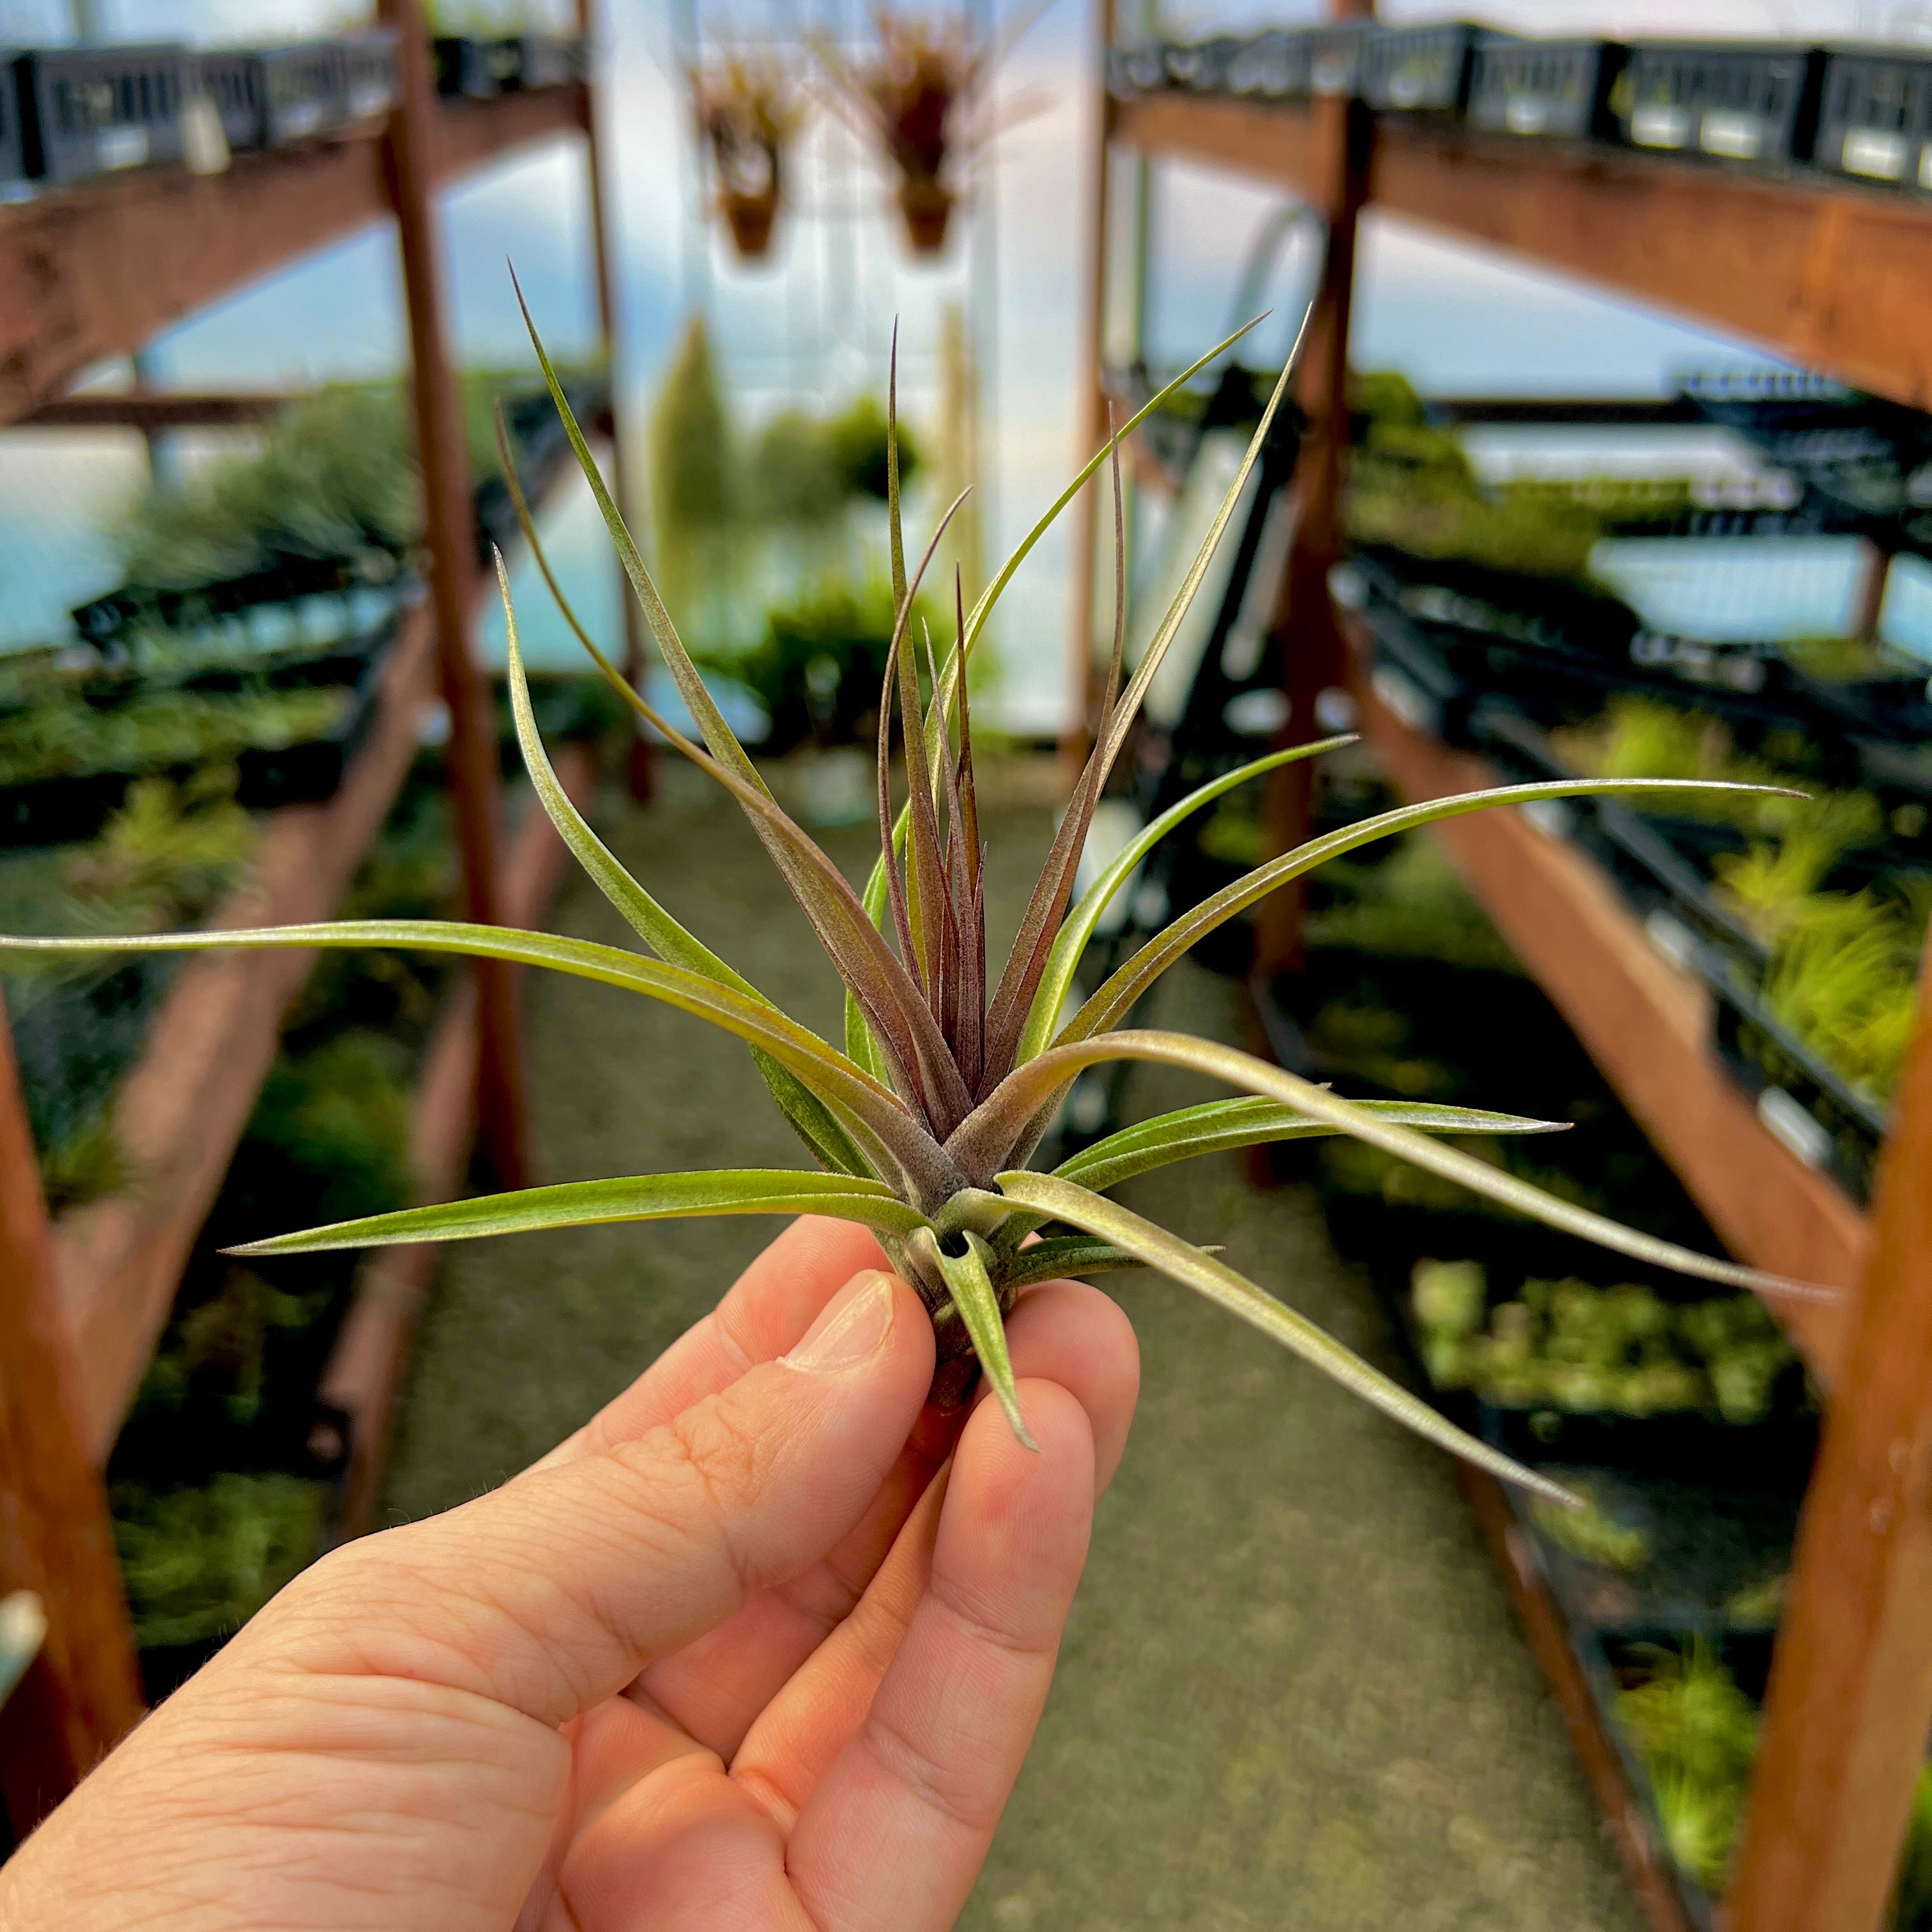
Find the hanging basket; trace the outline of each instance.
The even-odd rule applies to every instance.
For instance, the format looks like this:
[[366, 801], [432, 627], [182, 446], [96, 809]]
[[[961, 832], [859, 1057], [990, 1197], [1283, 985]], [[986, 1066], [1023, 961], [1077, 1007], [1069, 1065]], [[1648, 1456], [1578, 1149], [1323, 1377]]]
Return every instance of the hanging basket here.
[[736, 254], [744, 260], [760, 260], [769, 254], [778, 204], [776, 187], [750, 193], [726, 188], [720, 190], [719, 206], [729, 227]]
[[955, 198], [950, 190], [934, 179], [902, 176], [896, 194], [913, 251], [921, 256], [936, 256], [944, 250]]

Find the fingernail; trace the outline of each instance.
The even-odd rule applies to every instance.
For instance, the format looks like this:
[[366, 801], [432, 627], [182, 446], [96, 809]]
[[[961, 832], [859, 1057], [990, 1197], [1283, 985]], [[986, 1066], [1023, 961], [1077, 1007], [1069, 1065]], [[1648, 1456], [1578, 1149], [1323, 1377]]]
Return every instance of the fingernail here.
[[857, 1275], [825, 1309], [798, 1346], [781, 1359], [787, 1367], [811, 1373], [835, 1372], [854, 1368], [870, 1359], [883, 1347], [892, 1323], [895, 1277], [874, 1269]]

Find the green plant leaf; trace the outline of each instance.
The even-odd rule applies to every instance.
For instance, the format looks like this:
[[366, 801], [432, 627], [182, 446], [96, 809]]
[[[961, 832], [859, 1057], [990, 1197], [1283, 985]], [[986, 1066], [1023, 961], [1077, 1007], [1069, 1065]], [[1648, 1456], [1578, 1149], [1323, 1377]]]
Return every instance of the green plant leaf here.
[[391, 947], [490, 958], [560, 971], [658, 1000], [758, 1045], [806, 1083], [852, 1131], [868, 1159], [882, 1172], [898, 1169], [912, 1198], [938, 1205], [962, 1185], [957, 1170], [899, 1099], [804, 1028], [774, 1008], [686, 969], [615, 948], [554, 934], [454, 922], [377, 920], [130, 937], [25, 938], [0, 934], [0, 952], [73, 956], [96, 952], [210, 951], [231, 948]]
[[368, 1216], [266, 1239], [223, 1251], [242, 1256], [279, 1256], [350, 1248], [454, 1240], [593, 1224], [716, 1215], [813, 1214], [838, 1218], [904, 1236], [929, 1224], [880, 1184], [847, 1176], [777, 1170], [721, 1170], [568, 1183]]
[[[1052, 1170], [1058, 1176], [1101, 1192], [1130, 1178], [1180, 1160], [1262, 1143], [1337, 1136], [1343, 1130], [1330, 1122], [1312, 1119], [1304, 1111], [1265, 1099], [1247, 1098], [1209, 1102], [1157, 1115], [1091, 1144]], [[1385, 1100], [1357, 1100], [1350, 1104], [1386, 1122], [1424, 1133], [1522, 1136], [1566, 1132], [1569, 1124], [1458, 1107]]]
[[949, 1141], [947, 1150], [976, 1186], [999, 1161], [998, 1148], [1012, 1117], [1029, 1119], [1056, 1088], [1082, 1068], [1115, 1059], [1142, 1060], [1196, 1071], [1271, 1100], [1557, 1229], [1652, 1265], [1773, 1297], [1835, 1300], [1833, 1291], [1723, 1262], [1629, 1228], [1586, 1209], [1563, 1202], [1465, 1153], [1406, 1128], [1298, 1076], [1237, 1049], [1183, 1034], [1136, 1029], [1053, 1048], [1016, 1071]]
[[[1026, 557], [1108, 460], [1109, 452], [1191, 380], [1256, 326], [1263, 318], [1257, 317], [1238, 328], [1166, 384], [1102, 444], [1022, 538], [974, 603], [957, 644], [942, 673], [943, 688], [934, 692], [929, 710], [938, 717], [949, 717], [973, 650], [1000, 597]], [[874, 884], [883, 893], [885, 862], [883, 850], [866, 887], [866, 899], [871, 904]], [[902, 807], [896, 827], [896, 844], [902, 843], [908, 812]]]
[[959, 1102], [964, 1094], [938, 1028], [908, 972], [863, 914], [860, 900], [838, 868], [778, 806], [714, 702], [678, 634], [602, 476], [517, 286], [517, 298], [560, 418], [664, 658], [710, 751], [707, 760], [618, 675], [601, 652], [592, 654], [628, 704], [681, 752], [709, 770], [736, 799], [844, 980], [858, 994], [876, 1031], [882, 1034], [906, 1076], [928, 1092]]
[[1002, 1288], [1011, 1292], [1050, 1280], [1077, 1278], [1144, 1265], [1140, 1258], [1105, 1240], [1087, 1236], [1046, 1238], [1018, 1251], [1006, 1266], [1002, 1277]]
[[[613, 906], [658, 956], [771, 1006], [770, 1000], [685, 929], [627, 871], [596, 836], [557, 779], [542, 742], [530, 701], [506, 570], [499, 552], [496, 563], [506, 623], [508, 688], [520, 750], [539, 801], [573, 855]], [[806, 1087], [761, 1049], [752, 1048], [754, 1064], [786, 1119], [814, 1154], [836, 1171], [857, 1174], [869, 1174], [868, 1165], [836, 1118]], [[555, 580], [516, 476], [500, 401], [495, 422], [504, 472], [520, 526], [536, 563], [568, 623], [608, 675], [616, 675], [584, 631]]]
[[1028, 1430], [1018, 1404], [1016, 1380], [1006, 1342], [1003, 1312], [986, 1266], [986, 1244], [980, 1237], [969, 1232], [964, 1235], [964, 1251], [957, 1257], [946, 1254], [927, 1227], [914, 1235], [910, 1246], [928, 1268], [940, 1274], [970, 1337], [982, 1371], [999, 1401], [1016, 1438], [1030, 1450], [1039, 1448]]
[[1355, 742], [1354, 734], [1345, 734], [1273, 752], [1198, 788], [1144, 827], [1100, 876], [1069, 914], [1057, 936], [1015, 1054], [1016, 1064], [1034, 1058], [1046, 1045], [1071, 987], [1082, 954], [1105, 910], [1128, 878], [1158, 843], [1196, 812], [1250, 780], [1287, 764], [1296, 762]]
[[1016, 1204], [1093, 1233], [1218, 1304], [1276, 1340], [1352, 1392], [1424, 1438], [1502, 1480], [1573, 1507], [1578, 1500], [1562, 1486], [1502, 1456], [1447, 1421], [1436, 1410], [1376, 1370], [1313, 1324], [1233, 1269], [1171, 1232], [1060, 1177], [1022, 1171], [1000, 1174], [998, 1185]]
[[1088, 999], [1058, 1036], [1065, 1045], [1089, 1038], [1115, 1024], [1127, 1013], [1156, 979], [1202, 938], [1283, 884], [1346, 852], [1424, 824], [1480, 810], [1547, 800], [1606, 795], [1623, 796], [1682, 790], [1765, 792], [1782, 796], [1802, 796], [1780, 789], [1717, 782], [1631, 779], [1554, 781], [1491, 788], [1399, 808], [1317, 838], [1267, 862], [1214, 893], [1149, 940]]

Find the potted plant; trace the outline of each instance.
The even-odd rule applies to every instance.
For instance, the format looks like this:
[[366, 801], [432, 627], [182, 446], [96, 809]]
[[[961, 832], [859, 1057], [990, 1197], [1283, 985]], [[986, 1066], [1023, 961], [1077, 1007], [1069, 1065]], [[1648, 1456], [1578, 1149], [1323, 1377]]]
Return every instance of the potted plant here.
[[700, 142], [709, 152], [717, 182], [718, 204], [730, 228], [736, 253], [745, 261], [762, 260], [769, 252], [776, 216], [783, 191], [783, 156], [799, 123], [800, 114], [792, 91], [775, 62], [734, 54], [708, 71], [693, 68], [689, 78]]
[[855, 66], [848, 64], [828, 40], [817, 44], [836, 97], [870, 137], [879, 142], [897, 176], [896, 198], [914, 254], [930, 257], [944, 252], [956, 196], [951, 178], [958, 157], [970, 146], [970, 135], [963, 124], [964, 106], [975, 86], [994, 63], [997, 52], [991, 45], [976, 48], [964, 16], [936, 21], [880, 6], [874, 12], [877, 46]]

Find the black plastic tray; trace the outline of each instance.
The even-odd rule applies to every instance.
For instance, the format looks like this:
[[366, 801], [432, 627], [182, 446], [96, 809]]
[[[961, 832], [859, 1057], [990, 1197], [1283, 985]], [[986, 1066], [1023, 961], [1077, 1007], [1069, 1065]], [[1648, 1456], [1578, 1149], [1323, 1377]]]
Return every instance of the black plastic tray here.
[[290, 145], [340, 128], [349, 120], [346, 70], [342, 45], [336, 41], [319, 41], [266, 50], [260, 54], [263, 143], [272, 148]]
[[506, 88], [531, 89], [559, 86], [579, 78], [582, 71], [582, 44], [574, 38], [552, 35], [528, 34], [513, 38], [502, 44], [506, 50], [501, 85]]
[[1243, 42], [1227, 65], [1224, 82], [1228, 91], [1236, 96], [1267, 100], [1294, 100], [1305, 98], [1310, 92], [1310, 49], [1306, 35], [1280, 28], [1254, 35]]
[[214, 111], [229, 148], [236, 153], [257, 149], [264, 144], [263, 100], [260, 57], [250, 50], [239, 48], [202, 50], [194, 57], [195, 80], [198, 92]]
[[1808, 1164], [1832, 1174], [1860, 1202], [1868, 1202], [1887, 1124], [1886, 1108], [1852, 1087], [1811, 1048], [1770, 1012], [1759, 995], [1720, 958], [1707, 961], [1702, 975], [1714, 994], [1714, 1038], [1720, 1056], [1740, 1082], [1756, 1097], [1759, 1114], [1768, 1128]]
[[50, 185], [61, 185], [137, 166], [172, 164], [183, 156], [182, 110], [194, 84], [192, 56], [173, 43], [136, 45], [40, 49], [18, 56], [14, 64], [26, 174]]
[[1576, 139], [1613, 136], [1616, 122], [1610, 107], [1610, 94], [1628, 58], [1628, 49], [1618, 43], [1588, 38], [1526, 40], [1508, 35], [1484, 34], [1478, 40], [1466, 112], [1470, 124], [1489, 130], [1524, 136]]
[[30, 191], [22, 138], [22, 122], [16, 92], [14, 64], [16, 56], [9, 50], [0, 46], [0, 200], [17, 199]]
[[1368, 42], [1378, 30], [1369, 21], [1357, 21], [1323, 26], [1304, 30], [1308, 51], [1310, 92], [1318, 97], [1352, 99], [1359, 97], [1364, 54]]
[[1200, 40], [1167, 42], [1163, 53], [1167, 84], [1181, 91], [1215, 94], [1231, 92], [1229, 76], [1232, 64], [1246, 44], [1240, 37], [1222, 35]]
[[1869, 48], [1834, 51], [1826, 62], [1812, 159], [1815, 165], [1852, 179], [1932, 192], [1932, 56], [1898, 49]]
[[1626, 145], [1647, 151], [1684, 153], [1732, 164], [1773, 166], [1807, 160], [1810, 154], [1825, 60], [1822, 50], [1792, 42], [1702, 41], [1686, 40], [1633, 42], [1630, 57], [1612, 92], [1611, 105], [1619, 134]]
[[386, 116], [400, 101], [400, 84], [397, 64], [397, 36], [392, 30], [371, 27], [347, 34], [340, 40], [345, 75], [345, 104], [347, 118], [351, 123]]
[[1484, 31], [1472, 23], [1456, 22], [1382, 29], [1369, 38], [1362, 50], [1358, 88], [1360, 98], [1376, 110], [1460, 114], [1468, 98], [1476, 45]]
[[[374, 718], [389, 655], [386, 648], [371, 656], [356, 686], [354, 700], [334, 728], [325, 736], [284, 747], [245, 750], [236, 757], [237, 802], [250, 809], [272, 809], [289, 805], [320, 802], [333, 796]], [[150, 772], [124, 771], [51, 778], [0, 790], [0, 848], [72, 843], [92, 838], [122, 802], [130, 785]], [[192, 766], [178, 766], [160, 775], [183, 776]]]

